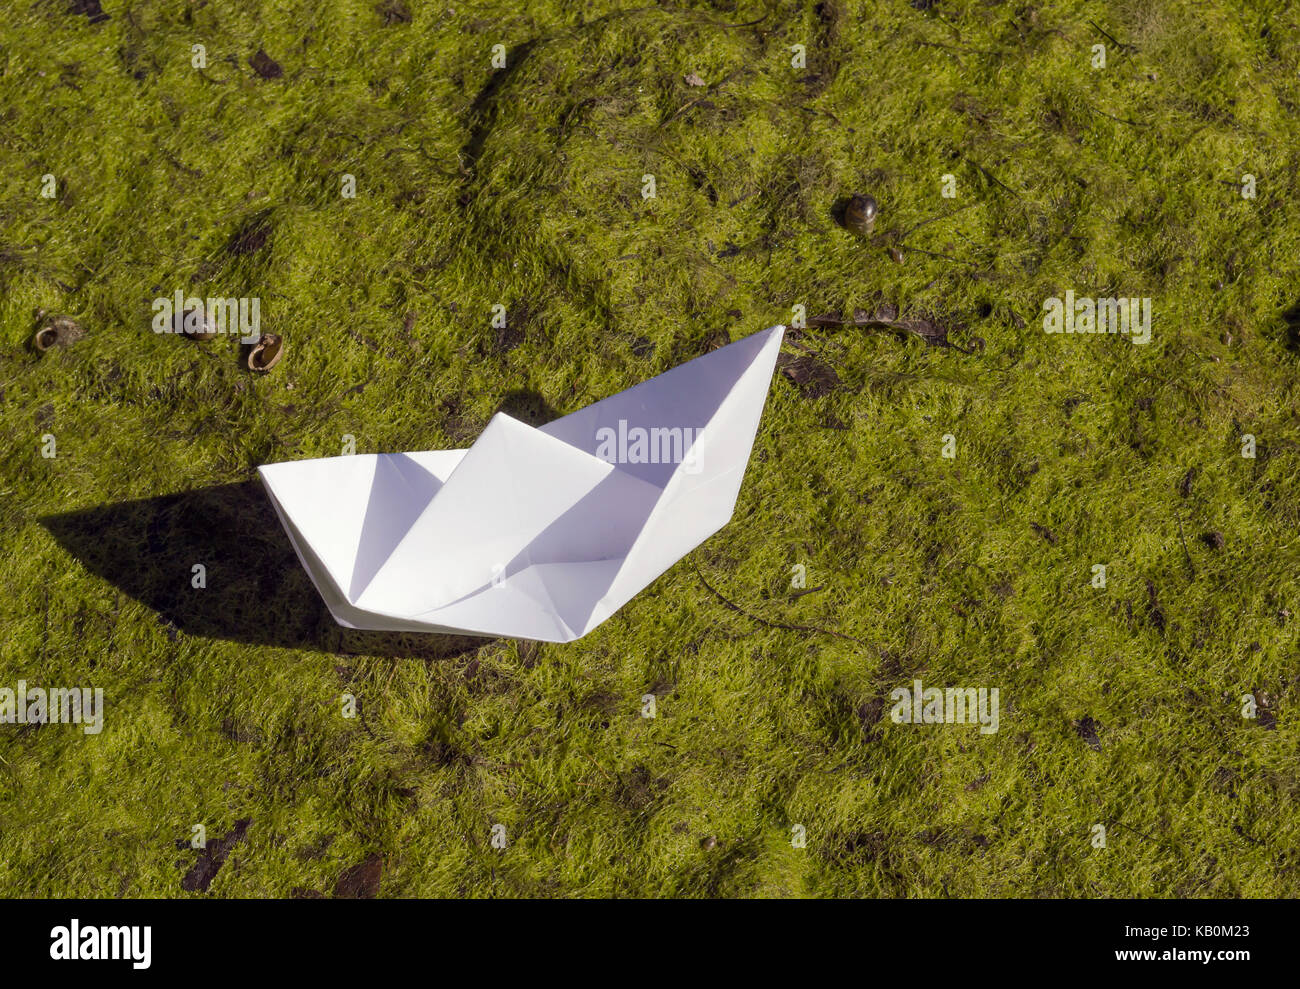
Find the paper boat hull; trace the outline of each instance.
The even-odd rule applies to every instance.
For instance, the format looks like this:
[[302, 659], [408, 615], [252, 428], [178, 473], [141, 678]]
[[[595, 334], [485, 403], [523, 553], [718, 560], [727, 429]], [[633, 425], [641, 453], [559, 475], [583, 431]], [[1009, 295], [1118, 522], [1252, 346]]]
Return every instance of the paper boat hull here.
[[537, 429], [498, 413], [470, 449], [345, 456], [265, 465], [258, 471], [297, 555], [336, 621], [348, 628], [502, 636], [562, 642], [585, 635], [731, 518], [761, 415], [784, 328], [775, 327], [729, 345]]

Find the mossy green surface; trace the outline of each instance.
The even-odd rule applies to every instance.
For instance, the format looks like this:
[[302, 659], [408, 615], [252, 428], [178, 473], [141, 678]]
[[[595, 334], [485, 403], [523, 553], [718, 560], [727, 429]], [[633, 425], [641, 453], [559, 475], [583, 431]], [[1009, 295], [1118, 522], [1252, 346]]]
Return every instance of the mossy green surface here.
[[[104, 732], [0, 724], [0, 894], [185, 897], [194, 825], [216, 840], [247, 819], [205, 895], [330, 895], [347, 869], [378, 855], [380, 896], [1295, 896], [1300, 894], [1300, 420], [1296, 415], [1297, 336], [1286, 315], [1300, 298], [1300, 17], [1288, 3], [820, 3], [611, 4], [113, 3], [98, 23], [59, 0], [16, 0], [0, 26], [0, 686], [99, 686], [106, 692]], [[333, 626], [251, 480], [260, 463], [341, 453], [345, 434], [365, 453], [466, 446], [499, 408], [538, 422], [575, 410], [737, 337], [795, 318], [885, 305], [938, 316], [975, 355], [847, 325], [791, 332], [786, 353], [832, 367], [840, 385], [824, 395], [776, 374], [733, 522], [574, 645], [350, 635]], [[287, 356], [269, 375], [249, 374], [233, 337], [201, 344], [151, 331], [151, 300], [175, 293], [261, 298], [262, 330], [284, 336]], [[918, 678], [930, 686], [999, 687], [1001, 730], [893, 724], [889, 692]], [[1065, 294], [1152, 298], [1152, 340], [1045, 334], [1041, 303]], [[75, 317], [88, 335], [68, 349], [35, 354], [36, 308]], [[875, 234], [857, 239], [833, 222], [835, 203], [857, 191], [879, 200]], [[262, 48], [284, 72], [262, 79], [248, 61]], [[795, 563], [818, 592], [792, 595]], [[342, 694], [360, 698], [361, 718], [341, 717]], [[207, 588], [191, 588], [191, 564], [207, 562]], [[1260, 717], [1242, 717], [1243, 695], [1259, 693]]]

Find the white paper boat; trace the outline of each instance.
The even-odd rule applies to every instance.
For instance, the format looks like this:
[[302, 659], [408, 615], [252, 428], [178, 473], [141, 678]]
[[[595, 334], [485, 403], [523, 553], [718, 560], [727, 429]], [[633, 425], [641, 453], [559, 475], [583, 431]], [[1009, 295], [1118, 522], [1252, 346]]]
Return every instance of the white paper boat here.
[[344, 456], [266, 465], [258, 470], [297, 554], [337, 622], [350, 628], [505, 636], [559, 642], [572, 641], [590, 631], [731, 518], [785, 329], [778, 325], [715, 351], [537, 429], [499, 412], [469, 449]]

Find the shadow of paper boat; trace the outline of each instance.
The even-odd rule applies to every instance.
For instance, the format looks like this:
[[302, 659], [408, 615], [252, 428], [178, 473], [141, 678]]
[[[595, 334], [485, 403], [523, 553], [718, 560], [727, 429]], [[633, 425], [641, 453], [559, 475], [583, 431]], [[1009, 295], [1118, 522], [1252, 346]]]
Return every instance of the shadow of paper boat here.
[[[347, 629], [335, 623], [300, 565], [259, 482], [251, 481], [78, 510], [39, 520], [61, 546], [90, 571], [158, 613], [161, 620], [186, 634], [252, 644], [394, 658], [442, 659], [474, 650], [486, 643], [484, 637], [408, 635]], [[192, 586], [194, 564], [205, 566], [205, 588]]]
[[588, 633], [731, 518], [767, 395], [785, 327], [777, 326], [737, 341], [537, 429], [499, 412], [469, 449], [333, 457], [265, 465], [258, 470], [299, 559], [337, 622], [348, 627], [391, 631], [494, 635], [567, 643]]

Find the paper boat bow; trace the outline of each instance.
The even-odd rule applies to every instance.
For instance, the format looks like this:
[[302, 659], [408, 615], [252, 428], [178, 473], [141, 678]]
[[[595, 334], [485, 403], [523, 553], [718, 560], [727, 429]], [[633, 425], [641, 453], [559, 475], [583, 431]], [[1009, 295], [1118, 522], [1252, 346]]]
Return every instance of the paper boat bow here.
[[731, 518], [764, 404], [785, 327], [777, 326], [731, 344], [537, 429], [497, 413], [470, 449], [344, 456], [266, 465], [258, 470], [299, 558], [338, 623], [351, 628], [497, 635], [560, 642], [574, 640], [590, 631]]

